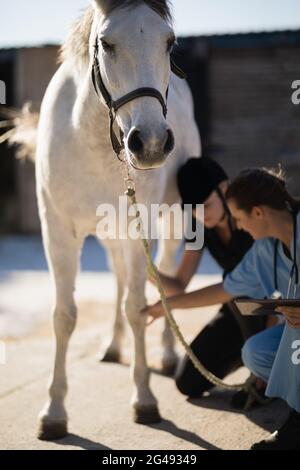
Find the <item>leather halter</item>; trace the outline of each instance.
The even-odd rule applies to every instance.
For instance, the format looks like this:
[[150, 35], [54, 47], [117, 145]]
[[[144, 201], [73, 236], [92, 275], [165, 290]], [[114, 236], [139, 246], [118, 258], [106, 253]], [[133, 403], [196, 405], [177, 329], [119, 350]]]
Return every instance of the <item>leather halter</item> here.
[[[96, 40], [92, 70], [92, 79], [95, 90], [99, 98], [102, 96], [109, 110], [110, 126], [110, 136], [113, 149], [120, 161], [120, 152], [124, 149], [123, 134], [120, 128], [120, 141], [118, 138], [114, 129], [114, 124], [118, 110], [126, 104], [137, 98], [147, 96], [155, 98], [159, 101], [162, 107], [164, 117], [166, 118], [167, 114], [167, 102], [169, 86], [166, 93], [166, 101], [160, 92], [153, 88], [145, 87], [139, 88], [125, 95], [117, 100], [113, 100], [110, 94], [105, 86], [101, 75], [100, 66], [98, 59], [98, 44]], [[171, 69], [178, 77], [182, 79], [186, 78], [186, 74], [175, 64], [171, 57]]]

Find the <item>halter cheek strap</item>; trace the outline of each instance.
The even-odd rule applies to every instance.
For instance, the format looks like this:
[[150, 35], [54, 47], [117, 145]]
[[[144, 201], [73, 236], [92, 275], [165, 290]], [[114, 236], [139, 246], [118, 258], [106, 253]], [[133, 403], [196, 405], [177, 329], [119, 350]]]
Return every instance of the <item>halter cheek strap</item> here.
[[[110, 136], [113, 149], [116, 154], [121, 161], [120, 156], [121, 151], [124, 149], [123, 134], [119, 128], [120, 137], [119, 141], [114, 129], [114, 123], [116, 118], [116, 114], [121, 107], [130, 102], [140, 97], [147, 97], [145, 96], [156, 98], [160, 103], [162, 107], [164, 117], [166, 118], [167, 114], [167, 106], [166, 102], [168, 97], [169, 86], [166, 92], [166, 101], [159, 91], [153, 88], [147, 87], [139, 88], [125, 95], [117, 100], [113, 100], [104, 83], [101, 74], [98, 58], [98, 44], [96, 41], [92, 71], [92, 80], [94, 88], [100, 100], [103, 96], [103, 98], [109, 111], [110, 125]], [[171, 58], [171, 70], [180, 78], [186, 78], [185, 74], [174, 62]]]

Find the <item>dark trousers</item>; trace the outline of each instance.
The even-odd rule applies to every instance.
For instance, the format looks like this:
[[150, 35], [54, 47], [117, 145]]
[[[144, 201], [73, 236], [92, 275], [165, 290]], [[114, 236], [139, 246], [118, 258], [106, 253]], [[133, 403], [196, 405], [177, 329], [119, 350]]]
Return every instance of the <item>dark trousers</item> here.
[[[242, 317], [231, 304], [225, 304], [213, 319], [196, 337], [191, 344], [191, 348], [195, 354], [207, 369], [221, 379], [238, 368], [242, 365], [241, 354], [241, 350], [245, 340], [263, 329], [265, 324], [265, 319], [262, 317]], [[185, 355], [181, 361], [176, 372], [175, 378], [177, 387], [181, 393], [190, 397], [198, 397], [213, 387], [195, 368], [189, 358]]]

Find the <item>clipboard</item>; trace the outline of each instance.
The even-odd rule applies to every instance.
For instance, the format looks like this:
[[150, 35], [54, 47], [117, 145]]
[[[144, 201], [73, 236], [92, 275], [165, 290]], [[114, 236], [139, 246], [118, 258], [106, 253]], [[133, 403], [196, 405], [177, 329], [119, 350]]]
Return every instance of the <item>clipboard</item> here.
[[242, 298], [238, 298], [233, 301], [235, 305], [241, 314], [245, 316], [270, 315], [278, 315], [281, 313], [275, 310], [276, 308], [281, 306], [292, 307], [300, 307], [300, 300], [284, 299], [280, 299], [276, 300], [272, 299], [258, 299]]

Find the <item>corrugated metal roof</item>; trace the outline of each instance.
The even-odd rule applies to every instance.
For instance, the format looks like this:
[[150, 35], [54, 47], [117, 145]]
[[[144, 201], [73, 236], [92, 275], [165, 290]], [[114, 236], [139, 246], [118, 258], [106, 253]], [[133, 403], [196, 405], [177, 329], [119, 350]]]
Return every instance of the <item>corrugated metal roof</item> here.
[[179, 39], [179, 45], [183, 44], [186, 41], [202, 41], [212, 48], [249, 48], [264, 47], [287, 46], [300, 46], [300, 29], [295, 30], [269, 31], [242, 33], [227, 34], [207, 35], [191, 36]]

